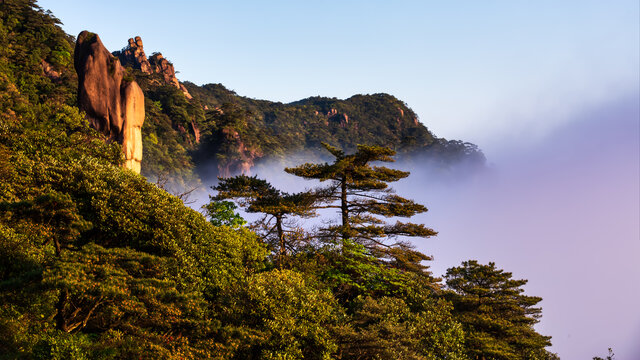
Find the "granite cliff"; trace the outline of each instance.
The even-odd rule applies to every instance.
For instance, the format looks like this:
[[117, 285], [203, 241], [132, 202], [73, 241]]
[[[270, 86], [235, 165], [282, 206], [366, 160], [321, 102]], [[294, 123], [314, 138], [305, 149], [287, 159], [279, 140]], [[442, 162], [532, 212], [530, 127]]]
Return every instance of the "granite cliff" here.
[[142, 155], [142, 139], [141, 128], [145, 119], [144, 94], [139, 86], [121, 65], [119, 59], [115, 57], [105, 48], [98, 35], [84, 30], [78, 36], [75, 49], [74, 64], [78, 77], [78, 106], [85, 113], [92, 127], [105, 135], [111, 141], [122, 143], [126, 167], [140, 174]]
[[174, 66], [170, 61], [163, 57], [162, 53], [157, 52], [148, 57], [146, 55], [141, 37], [137, 36], [128, 40], [127, 46], [120, 51], [113, 52], [114, 56], [118, 57], [124, 66], [130, 66], [141, 71], [144, 74], [151, 74], [156, 73], [162, 75], [165, 83], [174, 86], [182, 92], [188, 100], [192, 97], [184, 85], [181, 84], [177, 78]]

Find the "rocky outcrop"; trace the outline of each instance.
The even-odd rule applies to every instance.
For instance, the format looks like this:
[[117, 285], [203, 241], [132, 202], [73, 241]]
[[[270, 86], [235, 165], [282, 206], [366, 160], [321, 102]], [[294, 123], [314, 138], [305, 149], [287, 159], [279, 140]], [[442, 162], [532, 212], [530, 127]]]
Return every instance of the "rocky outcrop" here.
[[51, 80], [55, 82], [59, 82], [61, 78], [61, 76], [60, 72], [56, 71], [51, 64], [50, 64], [43, 59], [40, 64], [44, 75], [51, 79]]
[[145, 115], [144, 108], [144, 95], [138, 84], [129, 77], [117, 58], [112, 55], [103, 45], [98, 35], [84, 30], [78, 36], [75, 49], [74, 64], [78, 77], [78, 104], [80, 109], [85, 112], [91, 125], [106, 136], [111, 141], [116, 141], [122, 144], [125, 158], [125, 167], [139, 173], [142, 156], [142, 143], [141, 128], [143, 124]]
[[131, 64], [135, 68], [141, 70], [143, 73], [150, 74], [152, 73], [151, 66], [144, 51], [143, 43], [140, 37], [136, 36], [135, 38], [130, 38], [128, 41], [128, 46], [121, 51], [116, 53], [120, 60], [123, 65]]
[[200, 130], [197, 125], [193, 122], [190, 123], [194, 134], [196, 144], [198, 144], [200, 143], [201, 135]]
[[153, 54], [149, 59], [149, 61], [152, 65], [154, 72], [161, 74], [167, 84], [172, 84], [179, 88], [179, 82], [175, 74], [175, 70], [173, 64], [168, 61], [162, 54], [158, 52]]
[[146, 74], [151, 74], [156, 73], [162, 75], [165, 83], [172, 85], [181, 90], [187, 99], [192, 99], [192, 97], [184, 85], [181, 84], [177, 78], [173, 64], [164, 58], [162, 54], [158, 52], [147, 58], [144, 49], [143, 43], [139, 35], [134, 38], [129, 38], [127, 47], [119, 51], [112, 53], [118, 57], [124, 66], [130, 66], [141, 71]]
[[164, 80], [167, 84], [171, 84], [182, 91], [185, 96], [189, 99], [192, 99], [192, 97], [184, 85], [181, 84], [177, 78], [173, 64], [164, 58], [162, 54], [158, 52], [153, 54], [149, 57], [149, 61], [154, 72], [163, 75]]
[[222, 133], [228, 145], [233, 148], [233, 151], [237, 156], [224, 162], [218, 162], [218, 174], [222, 177], [229, 177], [238, 174], [251, 175], [251, 168], [255, 165], [254, 160], [258, 159], [264, 156], [263, 152], [251, 146], [247, 146], [242, 140], [239, 134], [236, 130], [229, 128], [223, 128]]
[[329, 121], [339, 124], [340, 127], [346, 128], [349, 122], [349, 118], [348, 114], [344, 113], [340, 113], [334, 108], [331, 109], [326, 113], [327, 121], [325, 121], [325, 125], [329, 125]]

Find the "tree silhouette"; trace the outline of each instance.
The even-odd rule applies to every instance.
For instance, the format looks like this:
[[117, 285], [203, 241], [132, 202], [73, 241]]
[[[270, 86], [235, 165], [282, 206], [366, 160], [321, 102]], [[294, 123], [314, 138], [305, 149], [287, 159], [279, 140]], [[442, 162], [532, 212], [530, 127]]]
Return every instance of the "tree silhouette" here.
[[212, 200], [217, 201], [228, 199], [233, 199], [249, 213], [261, 213], [265, 215], [252, 226], [257, 230], [265, 241], [271, 244], [278, 252], [278, 261], [281, 267], [288, 251], [294, 250], [294, 242], [300, 232], [290, 220], [292, 216], [307, 217], [315, 216], [314, 204], [316, 197], [310, 192], [303, 192], [291, 194], [278, 190], [265, 180], [244, 175], [241, 175], [229, 178], [221, 178], [219, 184], [211, 188], [219, 192]]
[[427, 228], [423, 224], [407, 223], [398, 221], [394, 224], [388, 224], [381, 218], [408, 217], [427, 211], [426, 207], [411, 200], [398, 196], [387, 184], [406, 178], [411, 173], [381, 166], [373, 166], [372, 162], [393, 162], [394, 150], [379, 146], [358, 145], [357, 150], [354, 154], [347, 155], [341, 150], [324, 143], [322, 144], [335, 158], [335, 162], [319, 164], [306, 163], [296, 167], [284, 169], [288, 173], [308, 179], [331, 182], [329, 185], [315, 190], [319, 202], [324, 203], [317, 208], [333, 208], [339, 211], [341, 218], [340, 224], [331, 225], [321, 229], [319, 236], [329, 240], [353, 241], [362, 244], [377, 257], [384, 258], [399, 267], [415, 271], [420, 271], [426, 268], [420, 264], [423, 260], [431, 260], [428, 256], [414, 250], [410, 244], [402, 240], [403, 237], [429, 237], [437, 234], [434, 230]]

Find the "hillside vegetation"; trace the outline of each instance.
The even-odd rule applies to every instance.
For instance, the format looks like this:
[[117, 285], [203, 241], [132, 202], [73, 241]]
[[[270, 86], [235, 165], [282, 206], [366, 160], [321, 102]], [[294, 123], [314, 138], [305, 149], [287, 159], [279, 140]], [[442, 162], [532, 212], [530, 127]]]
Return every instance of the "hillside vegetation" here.
[[403, 102], [388, 94], [356, 95], [343, 101], [335, 98], [314, 97], [287, 104], [246, 98], [237, 95], [220, 84], [210, 84], [199, 87], [186, 82], [190, 93], [209, 109], [205, 114], [208, 126], [206, 135], [202, 137], [202, 145], [196, 155], [197, 162], [202, 163], [212, 159], [211, 155], [215, 153], [215, 160], [223, 174], [230, 175], [240, 171], [245, 163], [257, 162], [261, 158], [282, 158], [299, 152], [319, 153], [323, 142], [348, 151], [355, 151], [357, 144], [388, 146], [404, 156], [420, 154], [425, 162], [437, 158], [450, 167], [463, 160], [482, 166], [485, 162], [482, 153], [472, 144], [436, 138], [418, 119], [417, 115]]
[[[58, 20], [29, 0], [0, 1], [0, 270], [0, 359], [538, 359], [556, 358], [544, 348], [551, 342], [532, 328], [539, 318], [538, 298], [522, 295], [524, 280], [513, 280], [510, 273], [471, 260], [447, 272], [446, 283], [430, 274], [424, 256], [406, 242], [388, 243], [386, 236], [432, 236], [435, 232], [418, 224], [384, 225], [384, 216], [407, 216], [427, 209], [385, 190], [387, 184], [409, 174], [367, 164], [372, 160], [390, 161], [396, 151], [380, 146], [428, 148], [439, 141], [413, 120], [414, 113], [389, 95], [357, 96], [347, 100], [311, 99], [288, 105], [243, 99], [219, 86], [187, 87], [195, 99], [189, 100], [177, 88], [164, 84], [153, 76], [136, 74], [146, 94], [147, 119], [143, 128], [147, 174], [169, 172], [182, 181], [198, 180], [195, 165], [214, 155], [225, 167], [239, 141], [258, 154], [285, 154], [292, 149], [275, 131], [284, 127], [292, 138], [303, 136], [305, 144], [324, 145], [334, 164], [300, 166], [299, 176], [325, 179], [327, 187], [309, 194], [311, 207], [333, 204], [339, 174], [350, 174], [343, 194], [383, 194], [376, 202], [349, 198], [345, 205], [364, 209], [351, 211], [341, 225], [282, 233], [281, 244], [296, 244], [285, 251], [275, 248], [264, 228], [240, 222], [232, 204], [213, 199], [207, 218], [143, 177], [123, 168], [122, 148], [91, 128], [76, 107], [76, 78], [72, 66], [73, 38], [62, 31]], [[292, 209], [281, 191], [271, 188], [266, 197], [259, 195], [256, 212], [281, 214]], [[377, 116], [399, 118], [398, 127], [386, 129], [382, 122], [364, 126], [366, 109], [387, 103]], [[307, 121], [329, 133], [316, 138], [299, 127]], [[356, 147], [346, 136], [358, 123], [359, 141], [370, 141], [372, 145]], [[349, 116], [349, 122], [331, 118], [332, 109]], [[219, 145], [214, 139], [225, 135], [237, 139]], [[322, 169], [330, 169], [333, 177], [322, 178]], [[250, 192], [226, 194], [235, 201], [238, 194], [256, 195]], [[375, 182], [367, 180], [365, 174], [377, 174]], [[195, 139], [194, 124], [200, 133], [200, 142]]]
[[[120, 57], [143, 90], [147, 100], [145, 125], [143, 129], [144, 153], [142, 166], [143, 174], [151, 178], [167, 177], [178, 187], [196, 183], [201, 179], [211, 179], [218, 175], [228, 176], [240, 173], [251, 174], [254, 166], [266, 161], [283, 161], [294, 156], [307, 159], [326, 159], [322, 154], [322, 142], [349, 151], [354, 151], [358, 144], [378, 145], [395, 149], [401, 159], [414, 161], [417, 166], [435, 165], [434, 169], [445, 173], [460, 164], [470, 165], [474, 168], [482, 168], [485, 162], [484, 155], [474, 144], [436, 137], [418, 120], [418, 116], [403, 102], [389, 94], [356, 95], [344, 100], [322, 97], [313, 97], [286, 104], [241, 96], [219, 84], [196, 85], [189, 82], [177, 86], [173, 69], [142, 72], [140, 63], [121, 54], [134, 51], [129, 46], [113, 53]], [[160, 55], [156, 54], [148, 58], [152, 60]], [[168, 76], [176, 82], [167, 81]]]

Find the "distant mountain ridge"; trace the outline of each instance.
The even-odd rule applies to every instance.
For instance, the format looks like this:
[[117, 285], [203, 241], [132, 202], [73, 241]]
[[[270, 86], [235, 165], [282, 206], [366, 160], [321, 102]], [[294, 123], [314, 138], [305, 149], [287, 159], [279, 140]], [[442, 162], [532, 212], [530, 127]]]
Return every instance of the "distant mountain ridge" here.
[[475, 145], [460, 141], [452, 141], [435, 136], [418, 120], [418, 116], [406, 103], [388, 94], [355, 95], [345, 100], [316, 96], [286, 104], [241, 96], [221, 84], [198, 85], [178, 80], [172, 63], [159, 52], [147, 57], [140, 36], [131, 37], [123, 50], [112, 52], [130, 71], [145, 92], [147, 117], [143, 131], [144, 151], [142, 173], [152, 178], [167, 176], [176, 184], [192, 183], [198, 179], [252, 172], [256, 164], [268, 160], [281, 160], [298, 153], [305, 153], [312, 157], [323, 158], [321, 143], [325, 142], [348, 151], [353, 151], [358, 144], [382, 145], [396, 149], [399, 158], [408, 157], [437, 163], [444, 169], [463, 161], [482, 167], [485, 161], [484, 155]]
[[[463, 161], [483, 166], [485, 161], [484, 155], [475, 145], [459, 141], [452, 141], [437, 137], [418, 120], [418, 115], [404, 102], [389, 94], [354, 95], [346, 100], [316, 96], [286, 104], [243, 97], [219, 84], [209, 84], [201, 86], [186, 82], [185, 87], [207, 108], [206, 119], [217, 125], [216, 129], [202, 137], [202, 151], [194, 157], [199, 164], [206, 163], [208, 155], [216, 153], [218, 169], [224, 175], [250, 170], [251, 165], [262, 159], [285, 156], [299, 152], [321, 153], [321, 143], [325, 142], [348, 151], [353, 151], [359, 143], [386, 146], [397, 150], [399, 158], [420, 157], [427, 161], [437, 161], [448, 167]], [[229, 159], [226, 154], [240, 154], [238, 158]]]

